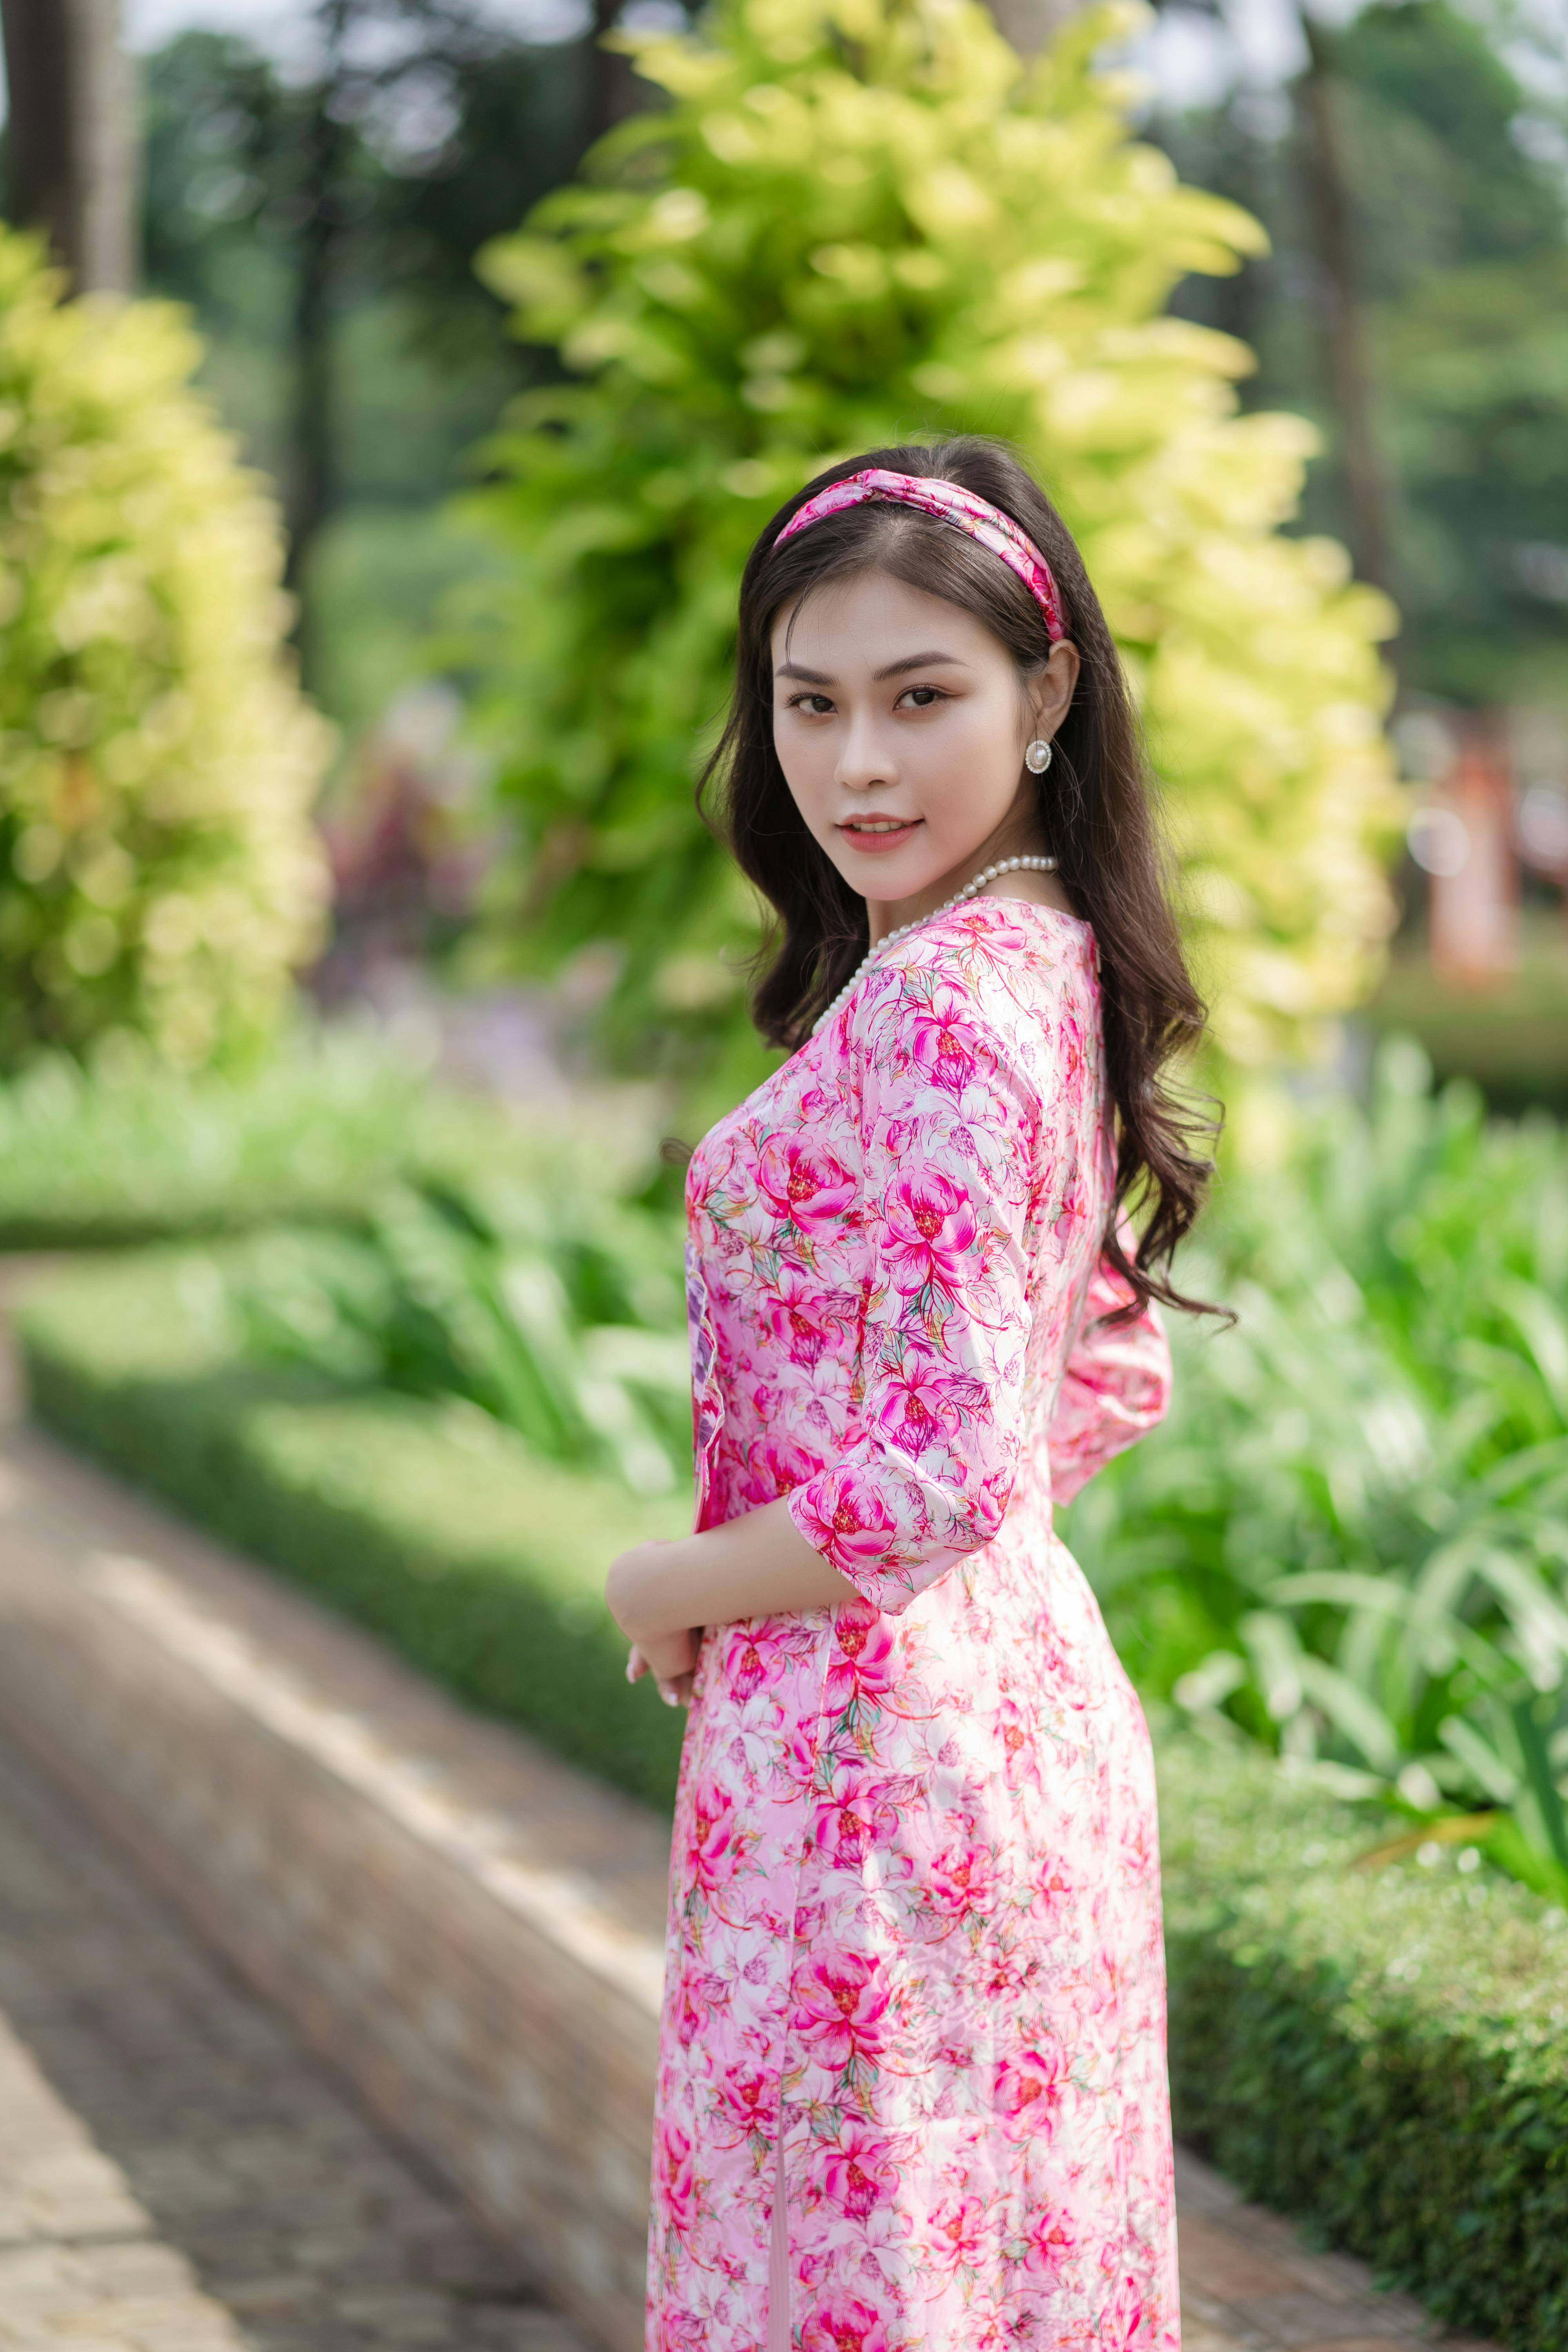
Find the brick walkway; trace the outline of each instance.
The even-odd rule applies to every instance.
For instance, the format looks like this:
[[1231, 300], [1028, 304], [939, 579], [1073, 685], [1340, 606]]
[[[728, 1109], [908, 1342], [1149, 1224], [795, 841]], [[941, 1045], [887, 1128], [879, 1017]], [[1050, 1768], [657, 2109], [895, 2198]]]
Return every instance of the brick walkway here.
[[586, 2352], [578, 2333], [540, 2304], [437, 2186], [367, 2126], [281, 2026], [201, 1950], [20, 1758], [0, 1747], [0, 2347], [40, 2352]]

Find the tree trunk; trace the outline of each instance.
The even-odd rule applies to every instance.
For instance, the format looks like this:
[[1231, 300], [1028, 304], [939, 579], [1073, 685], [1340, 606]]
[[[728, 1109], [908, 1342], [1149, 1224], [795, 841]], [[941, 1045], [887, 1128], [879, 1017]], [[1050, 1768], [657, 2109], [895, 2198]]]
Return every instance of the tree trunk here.
[[1040, 53], [1059, 28], [1081, 9], [1087, 0], [991, 0], [991, 11], [1002, 34], [1019, 55], [1029, 58]]
[[340, 91], [349, 0], [327, 0], [317, 15], [325, 53], [321, 79], [302, 101], [301, 159], [293, 320], [294, 376], [284, 502], [289, 539], [285, 583], [298, 601], [295, 639], [306, 684], [313, 683], [316, 662], [306, 576], [310, 551], [333, 504], [334, 414], [332, 356], [332, 305], [342, 221], [344, 133], [333, 109]]
[[583, 142], [584, 149], [649, 101], [648, 85], [638, 81], [629, 58], [603, 46], [605, 37], [616, 27], [621, 13], [622, 0], [594, 0], [591, 29], [587, 37], [586, 92], [583, 121]]
[[1394, 530], [1394, 486], [1378, 429], [1377, 399], [1366, 324], [1342, 102], [1342, 86], [1334, 71], [1331, 35], [1303, 11], [1301, 20], [1310, 62], [1298, 85], [1308, 214], [1327, 295], [1325, 331], [1326, 372], [1339, 422], [1348, 540], [1359, 575], [1395, 596], [1397, 593]]
[[13, 221], [46, 234], [54, 259], [68, 271], [75, 291], [131, 292], [137, 279], [138, 143], [132, 69], [120, 45], [118, 0], [0, 0], [9, 95], [8, 163]]

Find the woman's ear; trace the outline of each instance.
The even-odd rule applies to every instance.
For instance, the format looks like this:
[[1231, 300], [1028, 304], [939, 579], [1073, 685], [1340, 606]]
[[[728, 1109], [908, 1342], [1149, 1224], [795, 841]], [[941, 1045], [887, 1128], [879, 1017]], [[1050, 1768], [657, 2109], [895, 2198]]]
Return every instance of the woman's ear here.
[[1030, 682], [1029, 701], [1035, 734], [1049, 739], [1059, 726], [1070, 705], [1082, 663], [1077, 646], [1064, 638], [1053, 646], [1047, 662]]

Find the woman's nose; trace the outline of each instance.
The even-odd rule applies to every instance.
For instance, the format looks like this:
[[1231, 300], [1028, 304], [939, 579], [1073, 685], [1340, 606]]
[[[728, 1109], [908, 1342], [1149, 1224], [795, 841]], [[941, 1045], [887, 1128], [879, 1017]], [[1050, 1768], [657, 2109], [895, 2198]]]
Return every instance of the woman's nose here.
[[837, 768], [837, 782], [850, 790], [868, 790], [896, 781], [896, 763], [874, 719], [852, 719], [844, 735]]

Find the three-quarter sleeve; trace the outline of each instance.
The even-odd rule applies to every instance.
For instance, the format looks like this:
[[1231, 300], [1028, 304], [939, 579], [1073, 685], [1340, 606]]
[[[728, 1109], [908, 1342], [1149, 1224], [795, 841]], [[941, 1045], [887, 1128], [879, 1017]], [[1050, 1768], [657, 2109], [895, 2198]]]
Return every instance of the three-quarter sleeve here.
[[[1168, 1342], [1158, 1307], [1151, 1301], [1137, 1318], [1110, 1326], [1102, 1319], [1131, 1302], [1132, 1292], [1124, 1276], [1102, 1257], [1090, 1283], [1047, 1433], [1053, 1499], [1067, 1503], [1109, 1461], [1136, 1441], [1164, 1416], [1171, 1398], [1171, 1360]], [[1123, 1232], [1123, 1247], [1131, 1250], [1131, 1235]]]
[[854, 1051], [865, 1255], [858, 1413], [836, 1457], [787, 1497], [798, 1529], [878, 1609], [896, 1613], [951, 1567], [994, 1538], [1009, 1505], [1024, 1435], [1026, 1343], [1038, 1297], [1041, 1221], [1059, 1216], [1066, 1175], [1053, 1171], [1047, 1123], [1056, 1041], [1041, 1035], [1038, 1059], [1028, 1068], [973, 1003], [921, 972], [892, 971], [858, 1014]]

